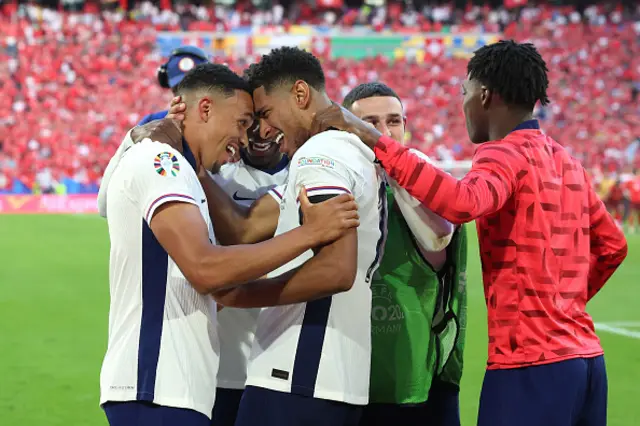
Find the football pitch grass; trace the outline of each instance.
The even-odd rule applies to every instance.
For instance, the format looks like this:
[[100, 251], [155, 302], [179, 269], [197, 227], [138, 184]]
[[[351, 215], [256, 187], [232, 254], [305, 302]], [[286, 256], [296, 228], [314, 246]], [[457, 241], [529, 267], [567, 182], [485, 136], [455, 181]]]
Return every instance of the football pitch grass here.
[[[99, 371], [106, 346], [109, 298], [107, 269], [109, 246], [106, 222], [96, 216], [65, 215], [5, 216], [0, 218], [0, 426], [105, 426], [107, 422], [99, 406]], [[629, 254], [624, 264], [589, 306], [589, 310], [599, 327], [599, 334], [605, 349], [609, 379], [609, 426], [640, 426], [640, 289], [640, 236], [628, 236]], [[462, 426], [474, 426], [486, 358], [486, 318], [476, 237], [473, 231], [470, 235], [468, 271], [469, 308], [465, 364], [461, 395]]]

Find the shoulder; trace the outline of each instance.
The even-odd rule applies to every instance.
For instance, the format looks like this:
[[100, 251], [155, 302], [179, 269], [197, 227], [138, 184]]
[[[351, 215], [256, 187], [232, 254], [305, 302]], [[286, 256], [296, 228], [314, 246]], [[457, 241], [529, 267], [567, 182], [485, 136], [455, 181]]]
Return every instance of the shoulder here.
[[292, 165], [299, 166], [301, 158], [317, 157], [318, 156], [329, 159], [347, 166], [357, 165], [363, 163], [369, 163], [373, 166], [375, 156], [371, 150], [354, 134], [342, 131], [330, 130], [318, 134], [309, 139], [298, 151], [292, 160]]
[[121, 161], [120, 166], [121, 172], [128, 174], [134, 175], [150, 173], [155, 173], [162, 176], [166, 174], [175, 176], [186, 167], [190, 166], [182, 154], [168, 144], [153, 141], [146, 139], [139, 143], [133, 145], [126, 150]]
[[474, 155], [474, 163], [481, 161], [485, 162], [488, 161], [498, 163], [511, 163], [526, 160], [523, 150], [523, 142], [522, 138], [510, 134], [505, 139], [494, 141], [485, 142], [479, 145]]
[[233, 163], [226, 163], [221, 166], [219, 171], [215, 175], [211, 174], [212, 177], [225, 180], [231, 179], [238, 171], [245, 167], [244, 161], [240, 160]]

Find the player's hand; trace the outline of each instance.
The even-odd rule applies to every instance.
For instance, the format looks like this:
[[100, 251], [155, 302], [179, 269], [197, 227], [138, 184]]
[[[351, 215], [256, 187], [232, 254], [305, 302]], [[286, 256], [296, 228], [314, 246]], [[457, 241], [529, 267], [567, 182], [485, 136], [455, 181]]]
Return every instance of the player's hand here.
[[301, 188], [299, 195], [300, 207], [302, 214], [303, 221], [302, 226], [308, 229], [311, 237], [316, 244], [318, 246], [330, 243], [340, 238], [348, 231], [359, 226], [359, 217], [356, 204], [351, 194], [343, 194], [325, 201], [314, 204], [310, 202], [307, 196], [305, 188]]
[[342, 106], [333, 102], [331, 106], [314, 114], [311, 126], [311, 136], [326, 130], [335, 129], [346, 131], [354, 134], [360, 138], [369, 148], [373, 148], [382, 134], [369, 124], [359, 118]]
[[144, 138], [149, 138], [154, 141], [165, 143], [171, 146], [180, 152], [182, 152], [182, 137], [183, 139], [182, 129], [180, 123], [171, 118], [166, 118], [152, 121], [141, 126], [137, 126], [132, 130], [131, 137], [134, 143], [140, 143]]
[[186, 109], [186, 104], [182, 102], [181, 97], [176, 95], [172, 100], [169, 106], [168, 113], [166, 117], [181, 122], [183, 121], [185, 117], [184, 113]]

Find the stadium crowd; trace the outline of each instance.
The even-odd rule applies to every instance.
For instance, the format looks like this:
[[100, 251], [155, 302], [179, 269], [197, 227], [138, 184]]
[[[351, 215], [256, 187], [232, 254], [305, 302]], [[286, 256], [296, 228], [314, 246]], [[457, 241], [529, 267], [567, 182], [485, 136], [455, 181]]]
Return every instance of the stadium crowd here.
[[[120, 10], [74, 14], [23, 4], [16, 12], [1, 14], [2, 38], [0, 42], [0, 92], [11, 111], [0, 119], [0, 192], [96, 192], [103, 170], [125, 131], [148, 112], [166, 106], [169, 94], [156, 85], [155, 70], [163, 60], [156, 49], [156, 30], [229, 29], [229, 25], [261, 24], [324, 23], [344, 25], [366, 24], [436, 31], [443, 25], [454, 23], [450, 31], [503, 32], [505, 38], [533, 41], [550, 65], [550, 105], [536, 110], [546, 132], [569, 147], [573, 155], [582, 161], [598, 179], [621, 180], [622, 185], [613, 185], [614, 199], [627, 200], [627, 205], [640, 204], [636, 170], [640, 165], [640, 103], [637, 96], [640, 89], [640, 7], [634, 11], [592, 5], [581, 13], [570, 7], [526, 7], [517, 11], [471, 7], [460, 11], [447, 6], [425, 8], [419, 12], [412, 9], [363, 7], [331, 17], [332, 10], [308, 20], [303, 10], [278, 13], [278, 4], [256, 14], [250, 10], [223, 6], [182, 6], [162, 11], [150, 3], [143, 3], [126, 17]], [[405, 58], [401, 76], [384, 56], [357, 61], [341, 58], [324, 60], [330, 95], [338, 101], [359, 82], [376, 80], [392, 82], [405, 103], [408, 120], [408, 142], [441, 161], [470, 159], [475, 148], [467, 140], [464, 120], [458, 104], [466, 59], [449, 57], [438, 47], [426, 50], [427, 57], [422, 65]], [[253, 58], [215, 58], [240, 72]]]

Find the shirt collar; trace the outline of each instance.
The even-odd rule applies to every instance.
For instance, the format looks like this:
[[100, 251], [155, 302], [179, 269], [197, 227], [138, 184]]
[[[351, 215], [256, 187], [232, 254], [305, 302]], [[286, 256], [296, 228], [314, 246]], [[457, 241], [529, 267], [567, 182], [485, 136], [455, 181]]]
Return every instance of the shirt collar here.
[[513, 131], [524, 130], [539, 130], [540, 128], [539, 121], [535, 119], [531, 119], [533, 120], [528, 120], [521, 123], [512, 130], [513, 133]]
[[196, 168], [197, 165], [195, 157], [188, 144], [184, 138], [183, 139], [182, 141], [183, 145], [183, 155], [196, 172], [197, 173], [198, 172]]
[[250, 161], [248, 161], [245, 150], [241, 149], [240, 151], [240, 155], [245, 164], [249, 165], [249, 166], [262, 171], [263, 172], [272, 175], [276, 174], [288, 167], [289, 161], [288, 157], [285, 155], [283, 155], [280, 161], [271, 169], [267, 168], [261, 168], [253, 166]]

